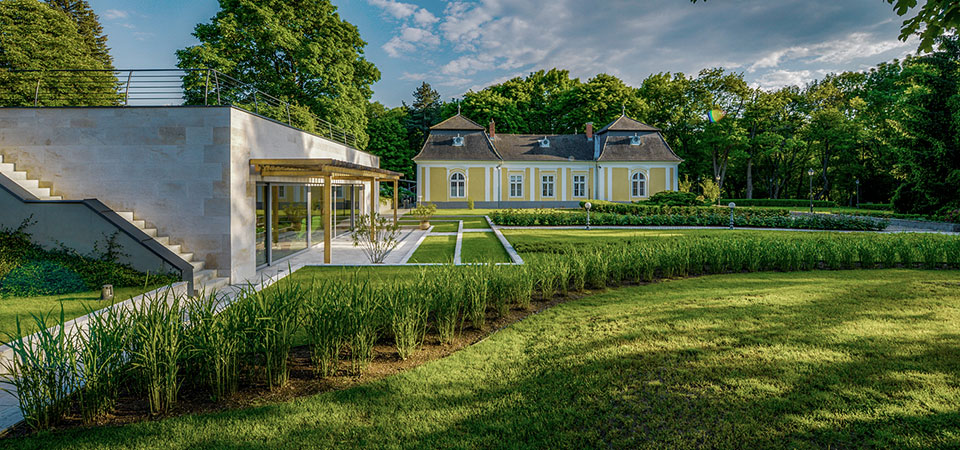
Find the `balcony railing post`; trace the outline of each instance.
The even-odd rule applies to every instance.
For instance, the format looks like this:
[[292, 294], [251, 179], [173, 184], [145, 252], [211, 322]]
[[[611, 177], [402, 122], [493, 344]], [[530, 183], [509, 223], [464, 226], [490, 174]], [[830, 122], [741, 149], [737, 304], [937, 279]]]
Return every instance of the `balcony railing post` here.
[[287, 121], [288, 125], [293, 125], [292, 123], [290, 109], [290, 105], [287, 101], [287, 103], [285, 103], [287, 117]]
[[128, 71], [128, 76], [125, 88], [124, 99], [124, 106], [128, 106], [129, 104], [129, 95], [130, 85], [132, 81], [132, 70]]
[[255, 112], [258, 114], [260, 113], [259, 109], [258, 96], [258, 91], [254, 89]]
[[205, 82], [204, 101], [204, 105], [208, 107], [208, 100], [210, 84], [209, 81], [210, 73], [210, 69], [205, 70]]
[[215, 69], [213, 72], [214, 73], [215, 85], [217, 96], [217, 105], [220, 106], [221, 104], [221, 100], [220, 89], [218, 73]]
[[35, 90], [34, 106], [37, 107], [39, 106], [39, 92], [42, 78], [42, 74], [40, 78], [39, 76], [38, 78]]

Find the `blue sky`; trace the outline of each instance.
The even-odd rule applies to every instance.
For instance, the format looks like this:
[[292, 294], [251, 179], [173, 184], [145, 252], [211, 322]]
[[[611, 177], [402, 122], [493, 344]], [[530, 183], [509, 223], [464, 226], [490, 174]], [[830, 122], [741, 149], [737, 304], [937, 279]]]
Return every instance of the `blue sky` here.
[[[916, 41], [898, 42], [900, 19], [883, 0], [715, 0], [694, 4], [686, 0], [466, 0], [453, 1], [333, 0], [343, 18], [356, 25], [367, 44], [365, 55], [381, 70], [382, 80], [374, 85], [374, 99], [392, 107], [409, 100], [415, 87], [422, 81], [430, 82], [446, 99], [540, 69], [563, 68], [585, 81], [598, 73], [610, 73], [635, 86], [651, 73], [678, 72], [693, 74], [704, 68], [721, 66], [744, 73], [751, 85], [774, 88], [790, 84], [803, 84], [830, 72], [865, 69], [882, 61], [904, 56], [916, 49]], [[218, 9], [217, 0], [89, 0], [104, 24], [117, 68], [167, 68], [176, 66], [175, 50], [197, 42], [190, 34], [197, 22], [208, 22]]]

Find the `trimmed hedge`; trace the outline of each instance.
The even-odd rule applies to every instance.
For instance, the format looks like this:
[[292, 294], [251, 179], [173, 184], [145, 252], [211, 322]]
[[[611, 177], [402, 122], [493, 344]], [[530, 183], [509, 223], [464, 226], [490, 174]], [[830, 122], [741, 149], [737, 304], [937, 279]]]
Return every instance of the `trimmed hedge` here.
[[[785, 207], [789, 208], [802, 207], [809, 207], [811, 201], [807, 199], [720, 199], [721, 205], [726, 205], [731, 202], [735, 202], [738, 207], [742, 206], [747, 207], [752, 206], [775, 207]], [[832, 208], [838, 206], [836, 202], [832, 201], [815, 200], [813, 203], [815, 207], [827, 207]]]
[[[660, 216], [665, 215], [674, 216], [705, 217], [720, 214], [729, 218], [729, 208], [709, 206], [676, 206], [639, 204], [631, 203], [620, 203], [598, 200], [591, 200], [593, 213], [607, 213], [623, 215], [644, 216]], [[735, 216], [748, 218], [761, 217], [786, 217], [790, 215], [789, 211], [785, 209], [745, 208], [736, 207], [734, 211]], [[580, 205], [582, 210], [586, 202], [581, 200]]]
[[55, 295], [79, 292], [87, 290], [87, 285], [79, 274], [61, 264], [50, 261], [32, 261], [13, 269], [4, 277], [0, 286], [0, 295], [9, 296], [22, 296]]
[[655, 194], [645, 201], [635, 202], [638, 204], [676, 206], [704, 206], [704, 201], [698, 198], [696, 194], [688, 192], [670, 191], [662, 191]]
[[860, 203], [859, 208], [868, 210], [889, 211], [893, 211], [893, 205], [889, 203]]
[[[780, 228], [799, 229], [877, 231], [886, 228], [888, 222], [884, 220], [874, 220], [843, 216], [823, 215], [797, 216], [774, 216], [754, 215], [749, 213], [734, 214], [734, 224], [738, 227]], [[730, 217], [728, 212], [714, 208], [714, 212], [701, 212], [697, 214], [654, 214], [640, 215], [605, 213], [590, 213], [590, 225], [599, 226], [729, 226]], [[587, 212], [567, 212], [552, 210], [499, 210], [493, 212], [490, 217], [499, 226], [585, 226], [587, 222]]]

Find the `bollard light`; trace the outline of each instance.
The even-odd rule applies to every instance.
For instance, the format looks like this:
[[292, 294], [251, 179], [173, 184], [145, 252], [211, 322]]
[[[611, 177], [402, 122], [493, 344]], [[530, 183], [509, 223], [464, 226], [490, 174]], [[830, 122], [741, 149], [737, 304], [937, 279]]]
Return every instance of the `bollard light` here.
[[102, 286], [101, 294], [100, 299], [102, 301], [109, 301], [113, 300], [114, 296], [114, 292], [113, 285], [108, 284]]
[[589, 230], [590, 228], [590, 211], [593, 205], [589, 202], [584, 203], [584, 207], [587, 212], [587, 220], [586, 229]]
[[728, 205], [730, 209], [730, 214], [729, 229], [733, 230], [734, 228], [734, 212], [735, 206], [736, 206], [734, 202], [730, 202]]

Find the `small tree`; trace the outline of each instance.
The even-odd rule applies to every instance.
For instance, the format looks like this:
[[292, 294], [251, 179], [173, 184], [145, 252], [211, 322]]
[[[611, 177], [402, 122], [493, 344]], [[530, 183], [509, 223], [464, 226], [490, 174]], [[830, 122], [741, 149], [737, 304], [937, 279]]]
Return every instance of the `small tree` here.
[[371, 263], [378, 264], [383, 263], [388, 253], [394, 249], [399, 244], [400, 226], [384, 216], [375, 213], [371, 216], [365, 215], [359, 216], [355, 227], [351, 234], [354, 247], [360, 247]]
[[702, 190], [704, 197], [709, 200], [711, 204], [715, 204], [719, 199], [721, 194], [721, 190], [718, 184], [713, 181], [714, 180], [708, 178], [700, 182], [700, 186]]
[[428, 226], [430, 220], [437, 210], [436, 204], [432, 203], [426, 203], [422, 202], [415, 207], [415, 208], [411, 210], [410, 214], [415, 217], [420, 221], [421, 225], [421, 229], [427, 229], [423, 227], [425, 224]]
[[690, 180], [688, 175], [684, 175], [684, 180], [679, 182], [679, 191], [682, 192], [691, 192], [693, 187], [693, 182], [691, 181]]

